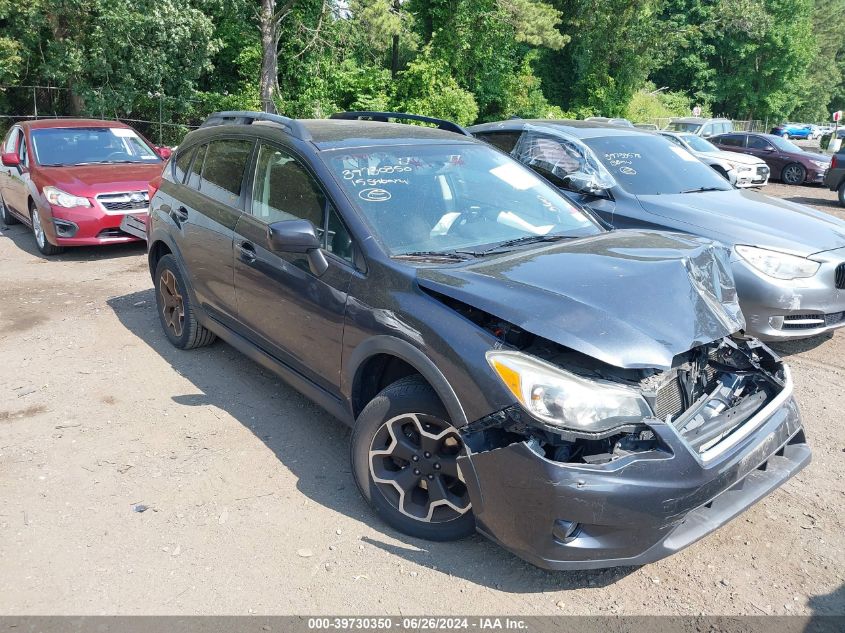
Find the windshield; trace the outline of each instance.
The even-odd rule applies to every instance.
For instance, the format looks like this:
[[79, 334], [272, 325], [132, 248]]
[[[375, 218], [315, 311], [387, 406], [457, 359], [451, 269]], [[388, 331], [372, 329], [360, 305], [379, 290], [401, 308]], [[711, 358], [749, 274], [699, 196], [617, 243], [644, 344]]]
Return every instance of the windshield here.
[[32, 130], [31, 135], [33, 149], [37, 162], [43, 166], [78, 165], [97, 163], [155, 163], [161, 160], [151, 147], [133, 130], [126, 128], [100, 127], [79, 128], [53, 128]]
[[332, 151], [325, 160], [338, 181], [391, 254], [468, 252], [514, 240], [559, 236], [576, 237], [596, 234], [603, 231], [589, 215], [529, 170], [510, 158], [486, 146], [462, 144], [370, 148]]
[[701, 152], [719, 152], [720, 150], [713, 144], [701, 137], [690, 134], [685, 134], [680, 136], [694, 151]]
[[778, 136], [770, 135], [765, 138], [780, 150], [788, 152], [796, 152], [800, 153], [804, 151], [800, 147], [788, 140]]
[[731, 185], [711, 168], [684, 149], [659, 136], [643, 135], [626, 137], [615, 136], [584, 139], [585, 143], [589, 146], [626, 192], [636, 195], [676, 194], [706, 189], [731, 190]]
[[673, 121], [669, 123], [666, 129], [671, 131], [682, 132], [689, 132], [696, 133], [701, 127], [701, 123], [694, 123], [677, 121]]

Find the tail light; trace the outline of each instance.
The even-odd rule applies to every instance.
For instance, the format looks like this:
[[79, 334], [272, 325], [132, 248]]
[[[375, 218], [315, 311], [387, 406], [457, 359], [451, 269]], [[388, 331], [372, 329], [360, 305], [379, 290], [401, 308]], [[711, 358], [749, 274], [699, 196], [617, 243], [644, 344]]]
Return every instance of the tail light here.
[[837, 167], [837, 156], [838, 155], [834, 154], [831, 160], [830, 164], [830, 168], [833, 169]]
[[159, 175], [148, 183], [148, 193], [150, 204], [154, 196], [158, 190], [161, 184], [162, 177]]

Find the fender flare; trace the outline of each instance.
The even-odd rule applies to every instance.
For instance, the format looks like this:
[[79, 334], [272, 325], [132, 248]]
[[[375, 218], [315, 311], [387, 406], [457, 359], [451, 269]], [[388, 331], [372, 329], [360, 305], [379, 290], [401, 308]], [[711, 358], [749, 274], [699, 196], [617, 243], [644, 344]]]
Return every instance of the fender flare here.
[[349, 387], [350, 396], [359, 370], [368, 359], [379, 354], [387, 354], [397, 357], [412, 366], [434, 389], [447, 411], [454, 426], [460, 428], [468, 423], [465, 412], [454, 390], [446, 378], [433, 361], [418, 348], [406, 341], [389, 335], [378, 335], [365, 340], [353, 350], [344, 363], [343, 375], [345, 384]]

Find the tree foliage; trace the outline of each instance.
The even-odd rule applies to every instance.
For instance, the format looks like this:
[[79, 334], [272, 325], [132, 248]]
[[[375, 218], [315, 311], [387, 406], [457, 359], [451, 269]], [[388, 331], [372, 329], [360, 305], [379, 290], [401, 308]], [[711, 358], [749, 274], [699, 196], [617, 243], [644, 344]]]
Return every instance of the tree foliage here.
[[[194, 124], [211, 110], [271, 107], [292, 116], [324, 116], [341, 109], [398, 109], [453, 118], [463, 123], [509, 117], [620, 116], [643, 120], [686, 114], [694, 104], [716, 113], [745, 118], [827, 118], [830, 109], [845, 108], [845, 0], [27, 0], [0, 0], [0, 89], [0, 108], [10, 112], [28, 107], [14, 90], [15, 85], [51, 86], [65, 91], [67, 113], [157, 119], [160, 111], [165, 119]], [[267, 14], [274, 20], [268, 32]]]

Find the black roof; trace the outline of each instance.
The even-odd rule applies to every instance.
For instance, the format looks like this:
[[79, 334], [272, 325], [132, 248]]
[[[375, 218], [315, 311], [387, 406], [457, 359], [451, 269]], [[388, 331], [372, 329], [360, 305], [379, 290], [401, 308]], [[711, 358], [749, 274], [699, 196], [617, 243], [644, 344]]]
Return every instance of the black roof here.
[[495, 131], [521, 130], [528, 126], [539, 128], [544, 127], [548, 129], [559, 128], [579, 138], [591, 138], [613, 136], [643, 136], [654, 135], [656, 132], [632, 127], [616, 125], [594, 121], [555, 119], [513, 119], [499, 122], [482, 124], [467, 128], [471, 134]]
[[473, 139], [467, 136], [434, 128], [407, 124], [384, 122], [335, 119], [302, 119], [298, 122], [308, 129], [315, 145], [321, 149], [413, 144], [420, 141], [430, 144], [476, 143]]
[[[279, 128], [299, 140], [313, 143], [319, 149], [326, 149], [415, 144], [422, 142], [428, 144], [478, 143], [463, 128], [449, 121], [402, 113], [358, 112], [337, 113], [330, 119], [294, 119], [280, 115], [253, 111], [224, 111], [211, 114], [201, 126], [203, 130], [224, 126], [242, 131], [248, 126], [256, 126], [266, 129]], [[387, 122], [388, 118], [413, 120], [436, 124], [437, 128]], [[362, 117], [373, 117], [373, 120], [357, 120]]]

